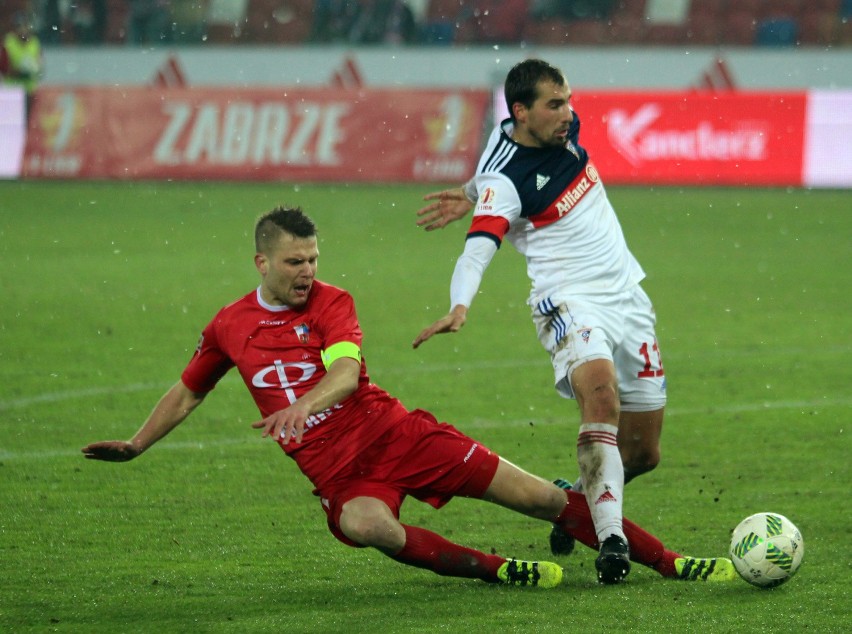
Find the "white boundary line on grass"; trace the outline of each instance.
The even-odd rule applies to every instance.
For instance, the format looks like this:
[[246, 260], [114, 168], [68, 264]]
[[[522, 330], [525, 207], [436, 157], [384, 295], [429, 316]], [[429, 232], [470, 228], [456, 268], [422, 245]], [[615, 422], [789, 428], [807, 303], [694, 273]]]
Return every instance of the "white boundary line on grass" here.
[[111, 394], [130, 393], [156, 389], [165, 390], [173, 384], [159, 383], [137, 383], [124, 386], [114, 387], [97, 387], [45, 393], [37, 396], [0, 401], [0, 412], [15, 409], [25, 408], [34, 405], [48, 403], [55, 403], [94, 396], [101, 396]]
[[[697, 414], [723, 414], [790, 409], [808, 410], [821, 407], [852, 406], [852, 398], [824, 398], [815, 400], [779, 401], [733, 405], [715, 407], [669, 408], [666, 413], [670, 416], [687, 416]], [[18, 399], [12, 402], [0, 403], [0, 409], [25, 406], [33, 403], [54, 402], [74, 398], [120, 392], [126, 393], [151, 389], [162, 389], [164, 385], [156, 383], [126, 385], [124, 388], [93, 388], [86, 390], [63, 392], [32, 399]], [[185, 441], [172, 442], [166, 441], [158, 444], [157, 451], [213, 448], [233, 446], [261, 445], [270, 440], [248, 436], [237, 438], [223, 438], [211, 442]], [[0, 460], [40, 460], [81, 455], [77, 449], [67, 449], [58, 451], [10, 452], [0, 448]], [[529, 424], [529, 418], [501, 421], [486, 419], [474, 419], [459, 425], [460, 428], [485, 429]], [[535, 425], [553, 425], [562, 423], [551, 416], [539, 421]]]
[[[174, 383], [150, 382], [141, 382], [115, 387], [104, 386], [45, 393], [35, 396], [18, 398], [4, 401], [0, 400], [0, 412], [27, 407], [31, 405], [60, 402], [74, 399], [111, 394], [131, 393], [150, 390], [166, 390]], [[407, 373], [457, 372], [481, 369], [533, 367], [542, 365], [542, 356], [533, 358], [479, 361], [464, 360], [458, 363], [418, 363], [405, 369]], [[722, 349], [713, 351], [713, 354], [729, 357], [752, 356], [755, 351], [749, 350]], [[841, 354], [845, 356], [852, 350], [848, 345], [821, 352], [832, 355]], [[807, 350], [786, 348], [780, 356], [796, 356], [805, 354]], [[394, 374], [395, 370], [374, 365], [372, 375]], [[223, 384], [240, 382], [236, 374], [230, 374], [220, 382]], [[838, 401], [822, 401], [822, 404], [844, 405], [849, 404], [850, 399]], [[760, 410], [761, 406], [746, 405], [746, 409], [733, 411], [751, 411], [753, 407]], [[703, 408], [686, 413], [705, 412], [707, 408]], [[798, 404], [784, 404], [780, 407], [796, 407]], [[819, 404], [802, 402], [802, 406], [811, 406]], [[701, 356], [696, 352], [690, 356]]]

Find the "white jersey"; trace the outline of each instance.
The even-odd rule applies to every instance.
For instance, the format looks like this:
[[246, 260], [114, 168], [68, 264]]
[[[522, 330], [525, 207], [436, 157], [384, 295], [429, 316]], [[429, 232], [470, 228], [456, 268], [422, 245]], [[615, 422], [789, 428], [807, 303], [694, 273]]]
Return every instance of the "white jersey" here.
[[628, 248], [620, 225], [597, 172], [584, 149], [578, 145], [579, 119], [575, 116], [566, 146], [551, 148], [536, 148], [519, 145], [511, 137], [511, 121], [506, 120], [492, 132], [473, 178], [465, 188], [477, 201], [464, 252], [457, 263], [451, 286], [451, 307], [459, 303], [469, 306], [478, 288], [483, 273], [504, 237], [526, 258], [527, 272], [532, 284], [529, 302], [532, 306], [545, 297], [618, 293], [638, 284], [644, 277], [643, 270]]

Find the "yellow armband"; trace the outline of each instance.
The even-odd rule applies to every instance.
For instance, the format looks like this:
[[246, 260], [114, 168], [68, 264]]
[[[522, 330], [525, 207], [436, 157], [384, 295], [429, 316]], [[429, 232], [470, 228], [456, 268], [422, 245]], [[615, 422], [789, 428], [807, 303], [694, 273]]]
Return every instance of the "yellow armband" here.
[[344, 341], [332, 345], [327, 350], [323, 350], [321, 354], [324, 365], [327, 371], [335, 360], [344, 357], [352, 358], [361, 363], [361, 353], [360, 349], [355, 343]]

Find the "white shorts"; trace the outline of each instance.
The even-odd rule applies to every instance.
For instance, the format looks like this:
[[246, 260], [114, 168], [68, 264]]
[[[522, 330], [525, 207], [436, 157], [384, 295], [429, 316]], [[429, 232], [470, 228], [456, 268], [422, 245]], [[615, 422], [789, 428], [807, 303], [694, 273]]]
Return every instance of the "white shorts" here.
[[590, 360], [607, 359], [613, 362], [616, 369], [622, 411], [653, 411], [664, 407], [666, 400], [666, 383], [661, 356], [655, 333], [656, 316], [652, 303], [642, 288], [637, 285], [620, 294], [603, 296], [560, 296], [556, 294], [538, 301], [533, 307], [533, 320], [541, 343], [550, 355], [555, 374], [555, 386], [560, 395], [566, 398], [575, 398], [570, 381], [571, 374], [580, 365]]

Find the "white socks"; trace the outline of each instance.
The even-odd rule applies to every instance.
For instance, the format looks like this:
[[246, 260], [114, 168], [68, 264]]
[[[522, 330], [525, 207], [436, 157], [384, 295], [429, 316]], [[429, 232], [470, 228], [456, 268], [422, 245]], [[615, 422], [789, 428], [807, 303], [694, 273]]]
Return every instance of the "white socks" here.
[[599, 542], [614, 534], [627, 540], [622, 528], [624, 476], [623, 464], [617, 445], [617, 426], [604, 423], [585, 423], [580, 426], [577, 444], [577, 457], [582, 483], [581, 487], [587, 501]]

